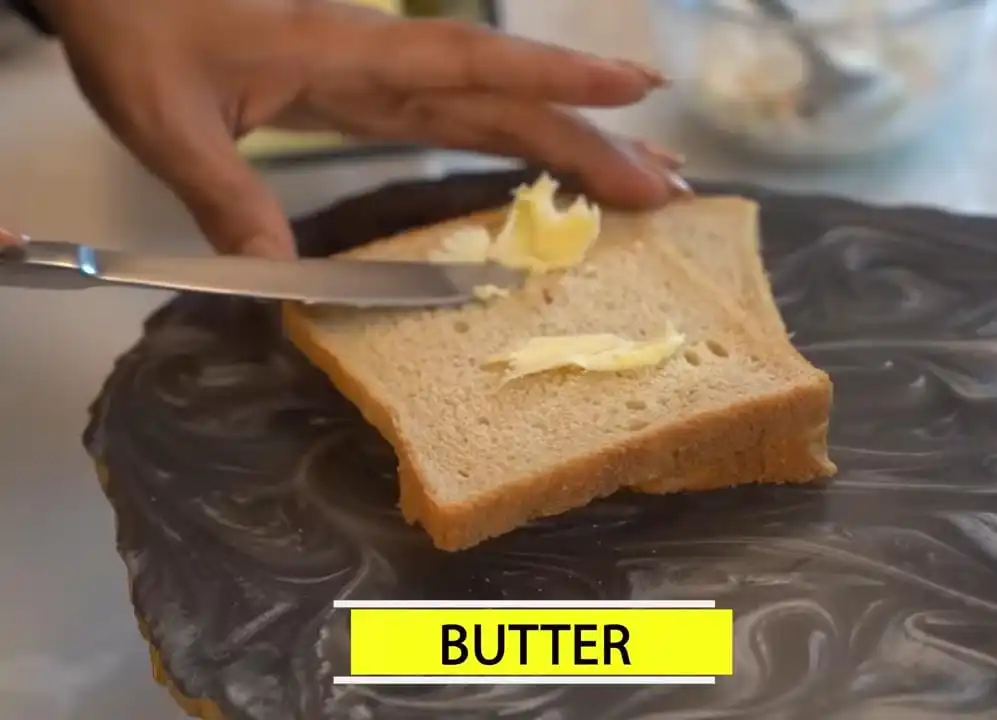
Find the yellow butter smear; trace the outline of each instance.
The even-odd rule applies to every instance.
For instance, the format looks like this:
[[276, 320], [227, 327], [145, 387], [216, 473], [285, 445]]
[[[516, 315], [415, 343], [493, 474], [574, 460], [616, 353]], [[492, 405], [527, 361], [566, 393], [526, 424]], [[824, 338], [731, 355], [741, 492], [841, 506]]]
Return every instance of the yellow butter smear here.
[[444, 240], [441, 248], [430, 255], [430, 261], [437, 262], [482, 263], [490, 261], [515, 269], [539, 273], [576, 266], [582, 263], [587, 252], [599, 235], [601, 220], [600, 208], [580, 196], [565, 210], [558, 209], [554, 203], [559, 184], [546, 174], [542, 174], [533, 185], [517, 187], [504, 225], [493, 241], [486, 228], [479, 226], [459, 229]]
[[659, 365], [673, 356], [685, 342], [685, 336], [670, 328], [661, 339], [645, 341], [633, 341], [611, 334], [598, 334], [538, 337], [532, 338], [515, 350], [489, 358], [485, 365], [506, 365], [505, 382], [527, 376], [564, 368], [578, 368], [586, 371], [615, 372]]
[[484, 302], [497, 298], [505, 298], [510, 296], [510, 289], [488, 284], [490, 285], [485, 285], [475, 286], [472, 290], [474, 297], [481, 301]]

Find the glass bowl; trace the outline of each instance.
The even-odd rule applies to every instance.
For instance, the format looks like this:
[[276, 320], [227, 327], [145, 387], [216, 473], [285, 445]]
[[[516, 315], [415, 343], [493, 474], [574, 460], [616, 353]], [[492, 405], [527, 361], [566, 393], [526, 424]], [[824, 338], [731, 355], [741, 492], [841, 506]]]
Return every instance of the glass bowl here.
[[823, 160], [847, 158], [902, 145], [944, 121], [946, 114], [973, 111], [967, 97], [977, 72], [997, 72], [987, 65], [997, 54], [989, 52], [996, 6], [992, 0], [797, 0], [789, 2], [799, 17], [797, 26], [812, 37], [838, 67], [860, 69], [875, 80], [867, 91], [839, 97], [816, 114], [805, 112], [800, 102], [812, 73], [788, 26], [762, 15], [751, 0], [653, 0], [654, 26], [664, 71], [676, 81], [671, 92], [697, 124], [710, 128], [749, 151], [788, 160]]

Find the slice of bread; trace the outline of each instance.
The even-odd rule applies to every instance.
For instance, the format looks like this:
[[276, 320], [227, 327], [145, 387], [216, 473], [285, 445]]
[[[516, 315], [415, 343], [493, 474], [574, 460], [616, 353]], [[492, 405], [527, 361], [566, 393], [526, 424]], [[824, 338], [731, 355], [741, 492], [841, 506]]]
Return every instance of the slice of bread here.
[[[285, 326], [289, 337], [392, 444], [398, 456], [401, 508], [408, 522], [420, 522], [441, 549], [460, 549], [515, 528], [533, 518], [560, 513], [625, 487], [654, 492], [705, 489], [751, 482], [799, 482], [834, 473], [825, 444], [831, 397], [830, 379], [801, 358], [787, 341], [757, 255], [756, 210], [745, 201], [732, 198], [687, 201], [650, 214], [604, 214], [602, 231], [585, 267], [532, 278], [509, 298], [459, 309], [398, 312], [286, 305]], [[483, 361], [536, 336], [611, 333], [632, 339], [655, 338], [672, 325], [688, 337], [684, 353], [661, 366], [616, 373], [553, 372], [508, 382]], [[367, 245], [349, 253], [355, 257], [406, 260], [426, 259], [457, 228], [482, 223], [495, 230], [505, 213], [494, 212], [438, 225]]]

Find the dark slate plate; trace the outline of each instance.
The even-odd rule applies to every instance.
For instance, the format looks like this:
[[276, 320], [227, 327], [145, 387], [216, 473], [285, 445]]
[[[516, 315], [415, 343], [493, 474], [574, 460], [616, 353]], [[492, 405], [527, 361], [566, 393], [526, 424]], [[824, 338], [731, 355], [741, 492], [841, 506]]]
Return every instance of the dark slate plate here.
[[[783, 313], [805, 355], [833, 374], [836, 392], [832, 453], [841, 475], [827, 486], [746, 488], [689, 496], [653, 497], [622, 495], [453, 555], [435, 551], [421, 531], [404, 525], [397, 512], [393, 453], [318, 373], [281, 339], [272, 306], [191, 295], [176, 298], [149, 319], [142, 340], [119, 361], [95, 405], [85, 445], [106, 468], [137, 610], [181, 692], [217, 703], [229, 720], [348, 719], [647, 720], [651, 718], [997, 718], [997, 221], [921, 209], [876, 209], [844, 200], [779, 196], [743, 187], [700, 190], [738, 192], [761, 199], [766, 259]], [[713, 687], [586, 688], [518, 687], [345, 688], [332, 686], [333, 656], [344, 648], [343, 629], [330, 601], [342, 597], [452, 599], [712, 598], [736, 611], [736, 674]], [[304, 253], [319, 254], [428, 222], [499, 204], [523, 174], [501, 173], [393, 186], [339, 205], [297, 224]]]

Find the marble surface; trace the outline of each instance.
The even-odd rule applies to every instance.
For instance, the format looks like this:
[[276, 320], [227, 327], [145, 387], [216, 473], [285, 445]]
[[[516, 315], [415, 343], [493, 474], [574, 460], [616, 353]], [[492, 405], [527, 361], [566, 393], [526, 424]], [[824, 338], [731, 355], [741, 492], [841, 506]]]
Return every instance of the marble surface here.
[[[4, 482], [0, 484], [0, 539], [8, 550], [0, 555], [0, 575], [4, 580], [4, 611], [0, 617], [0, 716], [36, 720], [101, 720], [111, 717], [175, 720], [179, 712], [148, 677], [144, 646], [135, 631], [125, 587], [125, 570], [113, 549], [113, 515], [93, 482], [89, 463], [78, 441], [88, 405], [115, 358], [135, 341], [145, 316], [167, 296], [135, 291], [94, 291], [72, 296], [0, 289], [0, 333], [5, 347], [0, 359], [0, 457], [4, 458]], [[77, 95], [55, 46], [36, 42], [0, 59], [0, 223], [39, 235], [87, 241], [103, 246], [166, 247], [207, 252], [180, 206], [107, 137]], [[676, 120], [666, 94], [628, 111], [592, 113], [605, 126], [673, 143], [689, 156], [692, 175], [760, 180], [772, 186], [849, 194], [880, 202], [913, 202], [997, 214], [997, 186], [990, 177], [997, 162], [997, 140], [990, 130], [997, 115], [997, 72], [983, 76], [976, 104], [958, 130], [942, 128], [935, 140], [892, 162], [816, 174], [789, 173], [746, 165], [687, 132]], [[600, 52], [646, 61], [655, 57], [651, 19], [661, 21], [641, 0], [618, 0], [614, 3], [579, 3], [574, 0], [510, 0], [505, 4], [509, 27], [526, 34]], [[291, 214], [316, 209], [351, 191], [373, 187], [389, 179], [437, 174], [448, 167], [477, 164], [472, 158], [437, 155], [412, 158], [388, 158], [349, 166], [327, 164], [271, 172], [269, 178]]]
[[[950, 720], [997, 717], [997, 360], [997, 247], [990, 242], [997, 220], [973, 220], [918, 210], [879, 210], [841, 201], [761, 196], [765, 260], [783, 316], [802, 353], [833, 376], [836, 396], [828, 451], [840, 468], [834, 481], [807, 486], [751, 487], [683, 496], [618, 495], [456, 553], [437, 552], [421, 529], [406, 525], [397, 508], [396, 462], [390, 447], [282, 336], [271, 304], [193, 296], [181, 297], [156, 314], [138, 345], [122, 358], [93, 409], [86, 445], [107, 471], [109, 497], [119, 516], [118, 543], [129, 569], [135, 605], [178, 688], [219, 705], [229, 720], [430, 720], [434, 718], [580, 720], [827, 718]], [[346, 619], [331, 603], [337, 599], [711, 599], [735, 612], [735, 674], [711, 687], [344, 687], [331, 684], [348, 653]], [[308, 251], [323, 254], [428, 221], [491, 207], [522, 179], [506, 175], [458, 178], [441, 185], [389, 189], [303, 222], [298, 234]]]

